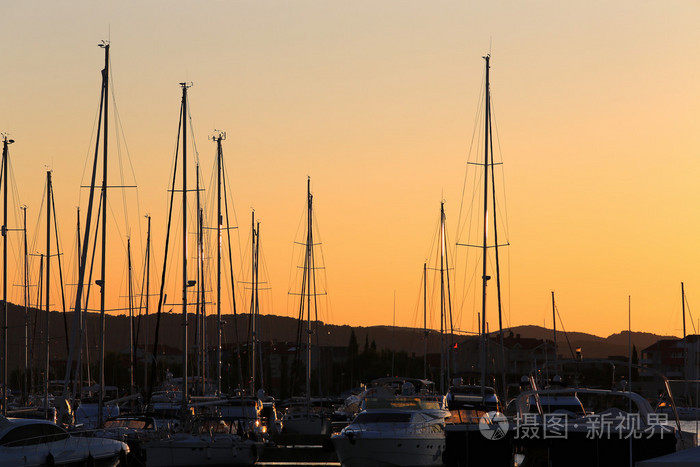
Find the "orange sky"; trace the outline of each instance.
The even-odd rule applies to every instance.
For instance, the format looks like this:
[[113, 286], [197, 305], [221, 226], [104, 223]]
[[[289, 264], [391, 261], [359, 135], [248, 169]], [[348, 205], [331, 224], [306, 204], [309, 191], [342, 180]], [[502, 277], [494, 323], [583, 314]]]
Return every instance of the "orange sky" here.
[[[563, 2], [368, 1], [165, 1], [57, 2], [31, 0], [4, 5], [0, 33], [3, 61], [0, 92], [0, 129], [16, 140], [9, 153], [20, 203], [27, 205], [33, 251], [43, 252], [43, 220], [38, 220], [46, 168], [52, 168], [66, 268], [74, 267], [75, 207], [86, 204], [78, 186], [89, 182], [84, 168], [90, 156], [103, 56], [98, 42], [111, 39], [113, 90], [128, 151], [121, 145], [125, 183], [138, 183], [138, 204], [133, 189], [124, 202], [116, 190], [110, 193], [115, 224], [110, 229], [110, 306], [120, 308], [124, 294], [126, 228], [118, 211], [127, 203], [136, 257], [142, 254], [146, 213], [153, 215], [154, 276], [159, 278], [170, 171], [174, 153], [181, 81], [193, 81], [190, 96], [195, 139], [208, 192], [215, 147], [207, 138], [215, 128], [227, 131], [224, 149], [239, 227], [235, 266], [248, 271], [246, 252], [251, 207], [260, 221], [268, 286], [262, 312], [295, 315], [294, 278], [305, 205], [306, 176], [311, 176], [325, 263], [329, 304], [319, 317], [332, 323], [358, 325], [392, 324], [395, 293], [397, 326], [421, 326], [421, 269], [432, 253], [441, 199], [445, 201], [449, 238], [454, 245], [460, 208], [471, 201], [462, 195], [468, 161], [481, 154], [476, 147], [470, 152], [483, 83], [483, 55], [491, 51], [494, 116], [504, 177], [499, 182], [510, 247], [503, 249], [506, 325], [551, 323], [551, 291], [555, 291], [565, 329], [607, 335], [627, 328], [627, 296], [632, 296], [633, 330], [680, 335], [680, 282], [684, 280], [691, 313], [700, 281], [697, 216], [700, 133], [697, 105], [700, 100], [700, 5], [696, 2]], [[456, 255], [453, 311], [457, 328], [476, 331], [476, 301], [464, 291], [463, 250]], [[21, 289], [11, 286], [11, 301], [21, 301]], [[12, 257], [10, 283], [19, 283]], [[488, 312], [490, 330], [497, 326], [493, 311]], [[116, 164], [110, 182], [121, 183]], [[169, 292], [169, 301], [179, 300], [178, 292]], [[431, 326], [439, 326], [433, 306]], [[474, 190], [468, 177], [465, 192]]]

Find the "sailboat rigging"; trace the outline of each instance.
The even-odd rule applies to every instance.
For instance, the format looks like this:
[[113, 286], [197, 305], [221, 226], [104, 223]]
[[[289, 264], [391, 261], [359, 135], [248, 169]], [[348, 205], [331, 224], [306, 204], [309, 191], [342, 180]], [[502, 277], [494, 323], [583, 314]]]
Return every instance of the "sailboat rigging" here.
[[[478, 166], [482, 173], [483, 189], [482, 193], [483, 199], [481, 220], [471, 224], [476, 229], [469, 234], [481, 237], [481, 242], [465, 243], [457, 243], [457, 246], [469, 246], [482, 253], [473, 272], [481, 271], [481, 281], [479, 323], [479, 362], [480, 380], [478, 385], [456, 385], [450, 388], [450, 392], [447, 396], [450, 409], [457, 415], [458, 422], [449, 424], [445, 426], [446, 455], [444, 460], [447, 465], [504, 465], [511, 460], [510, 436], [502, 430], [503, 436], [487, 440], [480, 431], [481, 422], [499, 424], [501, 415], [482, 418], [484, 414], [501, 409], [496, 390], [490, 386], [487, 376], [488, 349], [491, 339], [488, 334], [487, 297], [488, 280], [491, 280], [489, 250], [493, 249], [495, 253], [493, 259], [496, 278], [500, 337], [500, 365], [503, 373], [501, 382], [504, 399], [507, 388], [506, 384], [502, 329], [502, 311], [499, 256], [499, 248], [506, 245], [499, 244], [497, 233], [496, 197], [495, 184], [492, 128], [491, 124], [490, 67], [490, 55], [485, 55], [484, 127], [484, 151], [483, 161], [468, 163]], [[488, 239], [490, 230], [493, 234], [493, 240]]]
[[[480, 371], [481, 399], [485, 400], [487, 393], [486, 388], [488, 384], [487, 376], [488, 356], [488, 345], [487, 291], [488, 281], [492, 279], [488, 268], [488, 249], [494, 249], [494, 270], [496, 281], [497, 309], [498, 311], [500, 351], [499, 357], [502, 374], [501, 382], [502, 388], [502, 397], [505, 397], [506, 387], [506, 373], [503, 334], [501, 279], [499, 249], [509, 243], [500, 244], [498, 238], [498, 223], [495, 182], [495, 164], [494, 157], [491, 106], [490, 75], [490, 54], [483, 57], [485, 61], [484, 114], [484, 155], [483, 162], [470, 162], [470, 164], [483, 166], [483, 207], [481, 225], [482, 229], [481, 236], [482, 240], [480, 245], [457, 243], [458, 246], [476, 247], [481, 250], [481, 308], [479, 324], [480, 344]], [[489, 231], [493, 232], [493, 241], [489, 241]], [[489, 216], [491, 220], [491, 229], [489, 229]]]
[[[89, 245], [98, 162], [100, 138], [102, 133], [103, 161], [102, 204], [101, 208], [103, 216], [103, 252], [106, 241], [106, 230], [104, 226], [106, 219], [106, 197], [107, 179], [106, 175], [108, 150], [108, 112], [109, 68], [109, 42], [104, 42], [99, 45], [105, 50], [105, 63], [102, 73], [102, 79], [99, 114], [101, 117], [98, 122], [96, 143], [92, 171], [84, 237], [79, 263], [79, 268], [74, 309], [74, 317], [64, 380], [63, 399], [69, 400], [69, 383], [72, 372], [72, 364], [75, 358], [76, 347], [77, 331], [81, 328], [80, 323], [84, 312], [83, 303], [83, 291]], [[101, 424], [104, 399], [104, 347], [102, 343], [104, 336], [104, 298], [105, 272], [106, 264], [103, 256], [101, 277], [96, 283], [101, 289], [101, 294], [98, 356], [99, 360], [98, 424]], [[82, 332], [79, 340], [82, 344]], [[87, 308], [87, 297], [84, 307]]]
[[[242, 390], [243, 380], [238, 325], [237, 302], [235, 290], [235, 279], [233, 271], [231, 241], [230, 231], [236, 227], [230, 225], [229, 219], [228, 202], [224, 172], [223, 146], [222, 142], [227, 138], [224, 131], [215, 130], [211, 138], [216, 144], [216, 229], [216, 298], [216, 392], [220, 395], [224, 393], [222, 374], [222, 345], [224, 321], [222, 319], [222, 277], [223, 271], [222, 267], [223, 255], [223, 231], [226, 230], [226, 236], [228, 252], [229, 273], [235, 338], [235, 346], [238, 377], [238, 387]], [[224, 224], [224, 209], [225, 211], [225, 227]]]
[[187, 94], [187, 90], [192, 85], [184, 82], [180, 84], [182, 88], [182, 195], [182, 293], [182, 364], [183, 383], [181, 388], [182, 394], [182, 411], [186, 409], [189, 397], [188, 388], [188, 316], [187, 289], [195, 285], [195, 281], [188, 280], [187, 263], [188, 247], [187, 237], [188, 237], [187, 214], [187, 117], [188, 113]]
[[310, 434], [327, 434], [330, 426], [330, 421], [323, 413], [313, 412], [312, 407], [311, 389], [312, 367], [312, 337], [315, 331], [312, 327], [312, 309], [314, 314], [314, 322], [318, 323], [318, 308], [317, 297], [326, 293], [317, 290], [316, 279], [316, 265], [314, 252], [313, 219], [313, 198], [310, 187], [310, 176], [307, 180], [307, 194], [306, 239], [304, 245], [304, 257], [301, 288], [299, 293], [300, 299], [297, 325], [297, 343], [295, 355], [295, 369], [293, 389], [296, 385], [301, 365], [300, 350], [303, 346], [305, 353], [305, 392], [303, 400], [303, 405], [289, 408], [283, 419], [283, 425], [288, 433]]

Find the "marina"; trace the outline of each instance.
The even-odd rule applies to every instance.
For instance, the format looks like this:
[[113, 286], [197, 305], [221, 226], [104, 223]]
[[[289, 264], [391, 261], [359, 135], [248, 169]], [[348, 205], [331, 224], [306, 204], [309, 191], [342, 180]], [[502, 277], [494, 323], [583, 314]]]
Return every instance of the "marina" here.
[[[151, 362], [146, 358], [151, 336], [146, 334], [139, 349], [141, 307], [134, 306], [131, 241], [127, 242], [128, 267], [128, 389], [120, 395], [107, 376], [105, 287], [107, 222], [107, 140], [110, 43], [102, 42], [105, 55], [98, 136], [104, 126], [103, 141], [97, 137], [89, 202], [78, 272], [78, 283], [70, 339], [66, 320], [67, 354], [64, 379], [51, 381], [50, 324], [50, 291], [51, 241], [55, 234], [52, 171], [47, 172], [45, 279], [45, 363], [41, 393], [25, 389], [11, 396], [5, 367], [1, 421], [7, 432], [0, 439], [0, 464], [57, 465], [89, 462], [107, 465], [162, 467], [193, 466], [312, 465], [425, 467], [493, 465], [505, 467], [551, 465], [631, 465], [697, 447], [698, 431], [683, 431], [679, 413], [687, 420], [700, 413], [691, 407], [677, 408], [668, 378], [654, 368], [634, 364], [630, 329], [627, 360], [584, 360], [578, 350], [572, 361], [559, 357], [554, 328], [553, 361], [531, 365], [515, 393], [509, 392], [515, 375], [508, 371], [502, 315], [499, 250], [508, 244], [499, 244], [493, 152], [489, 55], [484, 56], [484, 159], [476, 165], [484, 169], [482, 244], [456, 244], [481, 250], [482, 292], [477, 367], [462, 373], [452, 323], [450, 259], [448, 253], [444, 202], [440, 204], [439, 247], [440, 320], [439, 359], [429, 373], [438, 377], [438, 383], [428, 380], [428, 328], [423, 327], [423, 378], [388, 376], [362, 382], [360, 387], [337, 396], [328, 395], [322, 384], [318, 341], [318, 299], [327, 292], [317, 281], [317, 271], [325, 269], [319, 256], [311, 178], [307, 177], [304, 237], [298, 293], [296, 344], [288, 349], [289, 398], [277, 399], [266, 392], [265, 374], [272, 376], [265, 363], [259, 300], [261, 225], [253, 210], [251, 224], [248, 340], [229, 348], [228, 361], [235, 363], [238, 385], [224, 384], [223, 327], [221, 290], [228, 280], [222, 270], [223, 246], [231, 247], [228, 218], [223, 166], [223, 132], [216, 132], [216, 228], [216, 259], [214, 320], [207, 320], [207, 303], [204, 213], [200, 196], [200, 168], [197, 160], [195, 189], [188, 186], [189, 82], [180, 83], [182, 93], [177, 142], [170, 188], [169, 211]], [[88, 246], [101, 238], [102, 248], [93, 248], [91, 264], [100, 250], [101, 278], [95, 281], [101, 292], [97, 347], [98, 381], [83, 382], [83, 346], [87, 309], [82, 286], [88, 267]], [[170, 306], [165, 289], [168, 267], [176, 270], [181, 278], [181, 340], [180, 377], [158, 365], [159, 335], [163, 307]], [[495, 279], [499, 331], [491, 335], [486, 327], [488, 280]], [[193, 276], [187, 244], [191, 233], [187, 220], [189, 191], [195, 191], [196, 256]], [[657, 401], [631, 391], [631, 387], [643, 389], [642, 382], [663, 385]], [[181, 198], [181, 232], [171, 226], [178, 192]], [[103, 225], [91, 234], [93, 199], [99, 199], [96, 215]], [[99, 157], [103, 157], [101, 195], [95, 198], [99, 186], [96, 182]], [[171, 235], [181, 238], [182, 251], [170, 251]], [[611, 367], [610, 389], [593, 382], [606, 375]], [[7, 167], [10, 140], [4, 137], [3, 167]], [[354, 330], [347, 348], [351, 354], [358, 353]], [[150, 270], [150, 218], [145, 262]], [[427, 266], [423, 266], [425, 324]], [[237, 333], [239, 324], [234, 301], [233, 323]], [[553, 322], [557, 320], [555, 299], [552, 291]], [[149, 302], [148, 285], [139, 300]], [[366, 345], [364, 354], [376, 354], [376, 348]], [[26, 340], [26, 357], [35, 346]], [[685, 321], [685, 290], [682, 283], [683, 315]], [[487, 341], [498, 345], [492, 354]], [[486, 264], [492, 251], [493, 266]], [[583, 370], [592, 363], [592, 374]], [[30, 447], [33, 458], [22, 450]], [[628, 368], [616, 375], [616, 367]], [[233, 284], [233, 269], [227, 275]]]
[[57, 5], [46, 0], [8, 4], [0, 39], [7, 47], [0, 93], [1, 298], [0, 307], [0, 467], [282, 467], [682, 467], [700, 466], [700, 323], [691, 306], [699, 278], [697, 251], [697, 119], [688, 103], [699, 101], [697, 5], [616, 4], [594, 5], [524, 4], [511, 0], [481, 6], [449, 0], [438, 5], [413, 0], [377, 2], [144, 2]]

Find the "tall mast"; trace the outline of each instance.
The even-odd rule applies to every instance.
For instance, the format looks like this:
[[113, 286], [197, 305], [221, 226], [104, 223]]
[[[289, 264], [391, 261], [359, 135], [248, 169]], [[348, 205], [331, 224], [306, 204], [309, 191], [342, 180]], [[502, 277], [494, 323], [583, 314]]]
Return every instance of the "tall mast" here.
[[257, 267], [256, 262], [256, 246], [257, 242], [256, 238], [255, 219], [255, 211], [253, 210], [251, 214], [252, 218], [251, 225], [251, 298], [249, 321], [250, 319], [251, 339], [252, 350], [250, 363], [251, 365], [251, 382], [250, 389], [251, 395], [255, 395], [256, 361], [256, 327], [257, 323], [256, 314], [256, 271]]
[[204, 249], [203, 244], [203, 225], [204, 219], [203, 212], [203, 208], [199, 207], [199, 228], [200, 234], [199, 249], [200, 289], [199, 287], [200, 315], [200, 331], [201, 335], [200, 340], [201, 364], [202, 371], [200, 375], [201, 379], [201, 385], [202, 395], [204, 395], [206, 390], [207, 363], [206, 340], [206, 303], [205, 294], [206, 294], [204, 277], [205, 277]]
[[392, 325], [392, 349], [391, 372], [391, 376], [395, 376], [395, 335], [396, 327], [395, 323], [396, 305], [396, 293], [394, 289], [393, 302]]
[[8, 201], [8, 145], [13, 143], [13, 140], [8, 139], [7, 135], [3, 135], [2, 172], [3, 170], [3, 223], [2, 227], [3, 245], [3, 301], [2, 305], [3, 311], [3, 322], [2, 327], [3, 341], [2, 396], [2, 415], [5, 416], [7, 412], [8, 368], [8, 319], [7, 296], [7, 235], [8, 227], [7, 223], [8, 217], [7, 207]]
[[105, 66], [103, 70], [103, 90], [104, 94], [103, 103], [103, 164], [102, 162], [103, 176], [101, 194], [102, 208], [101, 235], [102, 246], [101, 250], [100, 295], [100, 307], [99, 344], [99, 375], [100, 383], [98, 399], [98, 426], [102, 428], [103, 420], [103, 411], [105, 392], [105, 371], [104, 367], [105, 353], [105, 305], [106, 283], [106, 238], [107, 230], [106, 226], [107, 218], [107, 173], [108, 151], [108, 118], [109, 96], [109, 44], [104, 44], [105, 54]]
[[424, 346], [424, 353], [423, 378], [427, 380], [427, 359], [428, 341], [428, 337], [429, 333], [427, 327], [427, 263], [424, 262], [423, 273], [423, 324]]
[[[255, 298], [255, 320], [256, 322], [255, 327], [256, 331], [255, 340], [258, 347], [257, 351], [260, 368], [259, 387], [264, 389], [263, 355], [262, 353], [261, 336], [259, 321], [259, 261], [260, 239], [260, 224], [259, 220], [256, 224], [256, 239], [255, 262], [255, 275], [254, 280], [255, 284], [254, 288]], [[257, 394], [251, 394], [254, 396]]]
[[485, 89], [485, 110], [484, 139], [485, 143], [484, 170], [484, 197], [482, 259], [483, 263], [482, 268], [482, 302], [481, 325], [481, 392], [482, 402], [485, 396], [486, 374], [487, 351], [486, 342], [486, 299], [487, 281], [491, 278], [487, 274], [487, 253], [488, 247], [487, 243], [488, 235], [488, 178], [489, 156], [489, 130], [490, 108], [489, 68], [490, 54], [484, 57], [486, 64], [485, 74], [486, 78]]
[[[77, 346], [77, 351], [81, 351], [85, 327], [81, 323], [85, 324], [85, 317], [83, 313], [83, 289], [89, 244], [94, 197], [99, 154], [100, 132], [104, 131], [104, 152], [105, 158], [107, 151], [107, 109], [108, 85], [109, 43], [104, 41], [99, 46], [105, 50], [105, 67], [102, 71], [102, 81], [100, 101], [100, 110], [98, 115], [102, 115], [98, 123], [97, 134], [91, 179], [84, 235], [84, 240], [81, 247], [79, 242], [79, 267], [74, 310], [74, 318], [64, 380], [63, 397], [68, 399], [69, 393], [69, 384], [74, 354], [76, 350], [76, 342], [78, 329], [81, 328], [80, 342]], [[104, 383], [103, 374], [100, 378], [100, 389], [98, 393], [98, 425], [102, 419], [103, 389]], [[98, 353], [102, 354], [102, 344], [103, 330], [100, 325], [99, 343], [100, 349]], [[104, 277], [94, 282], [102, 289], [104, 284]], [[100, 354], [100, 366], [101, 368], [103, 359]], [[106, 192], [104, 184], [102, 190]]]
[[445, 309], [445, 288], [444, 277], [445, 271], [444, 267], [445, 253], [445, 223], [444, 202], [441, 202], [440, 235], [440, 318], [441, 322], [440, 327], [441, 332], [440, 339], [440, 361], [440, 393], [445, 394], [444, 382], [445, 378], [445, 338], [444, 334], [447, 327], [443, 324], [446, 322]]
[[151, 235], [151, 216], [146, 214], [147, 222], [146, 258], [146, 288], [145, 311], [145, 319], [144, 346], [144, 389], [148, 384], [148, 365], [146, 357], [148, 351], [149, 327], [149, 313], [150, 291], [150, 267]]
[[[557, 346], [556, 323], [556, 313], [555, 298], [553, 290], [551, 293], [552, 308], [553, 320], [553, 336], [555, 355], [554, 354], [555, 366], [555, 371], [557, 371], [556, 363], [558, 359], [557, 350]], [[546, 340], [545, 342], [545, 353], [546, 351]]]
[[[202, 290], [202, 279], [201, 270], [202, 260], [201, 241], [202, 237], [201, 226], [201, 210], [199, 185], [200, 173], [200, 168], [199, 161], [196, 161], [196, 180], [195, 184], [196, 204], [196, 260], [196, 276], [197, 280], [196, 293], [195, 333], [195, 344], [194, 342], [196, 367], [194, 374], [199, 377], [203, 376], [202, 357], [202, 347], [203, 343], [202, 334], [202, 318], [203, 302], [200, 298]], [[204, 391], [202, 385], [202, 396]]]
[[187, 289], [189, 285], [187, 277], [187, 169], [187, 90], [189, 86], [185, 83], [180, 83], [182, 90], [182, 147], [183, 151], [182, 162], [182, 246], [182, 322], [183, 329], [182, 342], [183, 353], [182, 358], [183, 376], [182, 399], [182, 407], [183, 413], [186, 409], [188, 398], [188, 372], [187, 357], [188, 353], [187, 344], [187, 326], [188, 322], [187, 311]]
[[[82, 394], [82, 383], [83, 379], [82, 368], [82, 341], [83, 331], [82, 320], [78, 320], [78, 326], [80, 326], [80, 335], [82, 337], [78, 340], [81, 342], [78, 347], [75, 372], [77, 377], [73, 380], [73, 394]], [[76, 253], [77, 257], [78, 273], [78, 277], [80, 277], [81, 242], [80, 238], [81, 234], [80, 219], [80, 207], [78, 206], [76, 215], [77, 219], [76, 228], [77, 233], [76, 237], [77, 243]], [[70, 359], [72, 354], [72, 350], [69, 346], [69, 354], [68, 358]], [[74, 324], [76, 323], [75, 316], [74, 317]], [[71, 338], [74, 336], [72, 331]], [[71, 341], [71, 347], [73, 344], [72, 339]], [[88, 365], [87, 364], [89, 370], [89, 363]]]
[[[682, 311], [683, 335], [684, 355], [683, 378], [685, 381], [687, 378], [687, 373], [686, 369], [687, 361], [687, 356], [686, 333], [686, 322], [685, 301], [684, 284], [682, 281], [681, 284]], [[686, 392], [687, 390], [687, 382], [686, 384]]]
[[[493, 224], [494, 244], [496, 283], [499, 330], [500, 353], [503, 401], [507, 399], [506, 375], [505, 354], [503, 328], [501, 290], [499, 250], [496, 201], [495, 180], [495, 166], [493, 146], [492, 122], [489, 116], [488, 128], [491, 163], [489, 164], [491, 168], [491, 177], [492, 181], [491, 186], [492, 194]], [[488, 104], [490, 117], [490, 83], [489, 86], [489, 97]]]
[[45, 342], [46, 346], [45, 357], [44, 397], [44, 405], [46, 413], [46, 417], [48, 420], [49, 402], [49, 395], [48, 397], [49, 385], [50, 357], [50, 327], [49, 323], [50, 319], [50, 269], [51, 247], [51, 202], [52, 194], [51, 171], [47, 171], [47, 203], [46, 248], [46, 265], [45, 288], [46, 321], [45, 328]]
[[135, 382], [135, 376], [136, 368], [135, 353], [136, 343], [134, 333], [133, 295], [132, 285], [133, 281], [132, 272], [132, 268], [131, 247], [130, 238], [127, 238], [127, 251], [128, 273], [128, 302], [129, 324], [129, 337], [130, 359], [129, 367], [130, 387], [130, 395], [134, 395], [136, 393]]
[[683, 339], [685, 339], [686, 335], [686, 322], [685, 301], [684, 284], [685, 283], [681, 282], [682, 303], [682, 313], [683, 333]]
[[307, 267], [306, 271], [307, 277], [307, 341], [307, 366], [306, 391], [307, 413], [310, 408], [310, 392], [311, 370], [311, 336], [312, 332], [311, 327], [311, 295], [316, 291], [311, 289], [312, 271], [313, 242], [312, 225], [312, 209], [313, 197], [310, 191], [310, 177], [307, 178], [307, 204], [308, 208], [307, 219], [306, 263]]
[[25, 328], [25, 339], [24, 384], [23, 399], [25, 403], [28, 402], [29, 386], [29, 327], [30, 323], [29, 312], [29, 284], [28, 261], [27, 230], [26, 222], [27, 206], [22, 206], [23, 214], [23, 223], [24, 263], [23, 279], [24, 287]]
[[222, 141], [225, 137], [225, 133], [221, 132], [215, 138], [217, 145], [217, 282], [217, 333], [216, 348], [217, 370], [217, 393], [221, 395], [222, 387], [222, 373], [221, 342], [222, 333], [221, 326], [221, 268], [222, 228], [222, 207], [221, 203], [222, 199], [221, 193], [222, 183]]

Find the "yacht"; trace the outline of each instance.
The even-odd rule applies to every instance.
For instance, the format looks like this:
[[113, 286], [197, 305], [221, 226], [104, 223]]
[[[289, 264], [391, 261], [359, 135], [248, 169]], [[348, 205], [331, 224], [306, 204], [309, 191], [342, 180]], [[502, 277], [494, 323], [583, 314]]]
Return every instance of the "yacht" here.
[[145, 455], [145, 466], [150, 467], [221, 466], [250, 466], [256, 463], [263, 449], [263, 443], [242, 435], [242, 429], [238, 423], [224, 420], [219, 418], [210, 419], [195, 419], [188, 432], [176, 433], [146, 442], [142, 444]]
[[[513, 452], [517, 452], [516, 465], [524, 467], [549, 462], [553, 465], [579, 466], [602, 465], [628, 465], [691, 447], [692, 441], [680, 431], [680, 425], [669, 424], [667, 415], [655, 412], [647, 400], [635, 392], [574, 387], [528, 391], [521, 393], [515, 400], [516, 416], [514, 420]], [[563, 406], [565, 401], [569, 408]]]
[[332, 441], [342, 467], [403, 466], [441, 466], [445, 444], [445, 420], [449, 415], [449, 411], [443, 409], [437, 401], [426, 400], [418, 397], [399, 396], [389, 399], [365, 398], [364, 409], [338, 434], [332, 435]]
[[449, 410], [458, 410], [469, 409], [489, 411], [500, 411], [500, 402], [493, 387], [482, 387], [478, 385], [473, 385], [455, 384], [449, 388], [446, 398], [447, 405]]
[[167, 434], [160, 427], [156, 419], [150, 415], [140, 414], [130, 414], [110, 418], [105, 421], [103, 428], [94, 431], [94, 437], [113, 439], [121, 441], [125, 443], [129, 446], [129, 452], [127, 458], [127, 465], [145, 465], [145, 452], [142, 445], [150, 440], [159, 439]]
[[117, 440], [91, 437], [74, 436], [49, 420], [7, 418], [0, 416], [0, 467], [35, 466], [96, 465], [113, 467], [125, 460], [130, 448], [124, 443]]
[[296, 398], [287, 402], [282, 418], [282, 433], [294, 435], [314, 435], [327, 436], [331, 433], [330, 405], [329, 400], [322, 398], [309, 398], [308, 400], [301, 398]]

